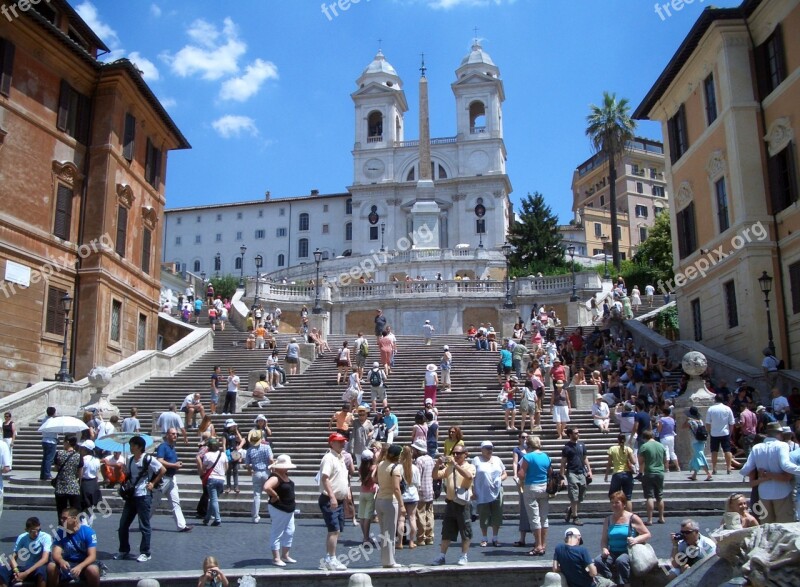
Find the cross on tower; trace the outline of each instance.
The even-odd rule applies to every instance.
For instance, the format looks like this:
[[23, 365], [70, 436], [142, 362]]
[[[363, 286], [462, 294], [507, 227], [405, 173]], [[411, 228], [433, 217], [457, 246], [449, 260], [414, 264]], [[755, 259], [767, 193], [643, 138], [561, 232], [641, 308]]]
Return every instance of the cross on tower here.
[[474, 43], [477, 44], [478, 44], [478, 28], [477, 26], [473, 28], [474, 34]]
[[425, 66], [424, 57], [424, 53], [421, 53], [421, 65], [420, 69], [422, 78], [423, 77], [425, 77], [426, 68]]
[[378, 38], [377, 41], [379, 44], [379, 51], [383, 50], [382, 49], [382, 39]]

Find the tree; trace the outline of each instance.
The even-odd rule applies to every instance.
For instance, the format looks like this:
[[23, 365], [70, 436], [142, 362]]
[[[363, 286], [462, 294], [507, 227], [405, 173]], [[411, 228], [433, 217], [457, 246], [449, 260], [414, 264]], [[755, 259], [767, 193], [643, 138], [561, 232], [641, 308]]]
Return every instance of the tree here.
[[515, 249], [510, 258], [510, 264], [517, 269], [516, 274], [533, 273], [535, 269], [543, 271], [550, 267], [559, 267], [564, 265], [564, 253], [561, 244], [562, 236], [558, 228], [558, 220], [549, 206], [545, 204], [544, 196], [535, 191], [533, 195], [529, 193], [521, 202], [521, 211], [518, 215], [519, 219], [512, 222], [509, 230], [508, 241]]
[[629, 101], [623, 98], [618, 101], [615, 94], [604, 92], [602, 106], [590, 105], [591, 114], [587, 116], [587, 123], [586, 134], [589, 138], [595, 151], [604, 154], [609, 166], [609, 174], [610, 194], [609, 201], [613, 264], [618, 272], [620, 267], [619, 240], [616, 228], [617, 224], [616, 181], [616, 159], [621, 156], [628, 142], [634, 138], [636, 123], [629, 116]]
[[665, 282], [673, 278], [673, 255], [669, 212], [665, 210], [656, 217], [654, 224], [649, 231], [647, 239], [641, 243], [634, 257], [635, 264], [646, 265], [652, 271], [654, 283], [660, 281]]
[[209, 280], [213, 286], [215, 291], [215, 296], [220, 296], [224, 299], [232, 299], [232, 298], [238, 287], [239, 282], [239, 278], [229, 274], [227, 275], [218, 277], [214, 277]]

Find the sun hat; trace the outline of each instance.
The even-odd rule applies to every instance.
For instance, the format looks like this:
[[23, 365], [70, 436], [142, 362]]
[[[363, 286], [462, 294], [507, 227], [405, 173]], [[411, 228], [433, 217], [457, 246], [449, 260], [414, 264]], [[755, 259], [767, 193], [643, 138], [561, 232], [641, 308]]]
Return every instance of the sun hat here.
[[328, 440], [329, 443], [334, 442], [340, 441], [341, 442], [346, 442], [348, 439], [344, 436], [336, 432], [329, 435]]
[[785, 427], [782, 427], [782, 432], [785, 434], [791, 434], [792, 432], [791, 428], [787, 426], [783, 426]]
[[562, 361], [562, 359], [557, 356], [553, 359], [553, 363], [557, 362], [561, 363]]
[[360, 405], [356, 408], [356, 413], [365, 412], [369, 413], [369, 409], [365, 406], [364, 405]]
[[361, 454], [361, 459], [364, 460], [373, 460], [374, 458], [374, 453], [372, 450], [368, 449], [364, 449]]
[[411, 445], [412, 448], [419, 451], [423, 453], [427, 453], [427, 445], [425, 441], [420, 438], [417, 438]]
[[256, 430], [251, 430], [248, 434], [247, 438], [248, 442], [251, 446], [255, 446], [260, 445], [262, 439], [262, 435], [260, 431]]
[[286, 454], [280, 454], [269, 467], [271, 469], [293, 469], [297, 467], [296, 465], [292, 463], [290, 456]]
[[209, 438], [206, 444], [210, 450], [215, 449], [219, 446], [219, 442], [218, 438], [214, 437], [210, 438]]
[[565, 532], [565, 539], [573, 536], [577, 536], [579, 539], [579, 544], [583, 544], [583, 542], [580, 531], [576, 528], [574, 527], [570, 527], [572, 528], [568, 528]]
[[559, 386], [563, 386], [564, 384], [565, 383], [561, 380], [556, 380], [554, 383], [554, 385]]
[[95, 444], [92, 440], [88, 439], [78, 444], [80, 445], [77, 446], [79, 446], [86, 449], [92, 452], [95, 448]]
[[378, 361], [374, 361], [376, 362], [373, 362], [373, 368], [379, 368], [380, 366], [380, 365]]
[[226, 420], [224, 425], [226, 428], [230, 427], [237, 426], [237, 424], [234, 419], [230, 418]]
[[430, 320], [425, 320], [425, 323], [428, 324], [430, 323]]
[[444, 345], [443, 348], [444, 351], [449, 351], [449, 345]]
[[260, 414], [255, 418], [254, 423], [255, 426], [259, 421], [263, 421], [267, 422], [268, 421], [265, 415], [261, 414]]
[[426, 370], [432, 372], [437, 370], [437, 366], [435, 364], [431, 363], [426, 366]]
[[766, 409], [763, 405], [759, 405], [756, 409], [756, 413], [761, 413], [765, 411]]
[[433, 402], [432, 398], [426, 398], [424, 403], [427, 405], [429, 404], [432, 405], [433, 403]]
[[493, 448], [493, 444], [492, 442], [488, 440], [485, 440], [481, 442], [480, 447], [481, 449], [486, 448]]
[[783, 427], [781, 423], [779, 422], [771, 422], [769, 423], [768, 423], [765, 429], [767, 433], [772, 432], [777, 432], [782, 433], [783, 431]]
[[735, 382], [738, 384], [743, 383], [745, 383], [747, 380], [744, 378], [741, 377], [737, 378]]

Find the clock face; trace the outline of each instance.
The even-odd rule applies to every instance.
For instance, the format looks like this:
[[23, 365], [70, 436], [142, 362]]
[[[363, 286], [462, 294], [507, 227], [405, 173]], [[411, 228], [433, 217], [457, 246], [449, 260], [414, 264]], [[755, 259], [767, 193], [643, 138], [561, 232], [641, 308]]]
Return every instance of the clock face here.
[[379, 159], [373, 158], [366, 161], [364, 165], [364, 175], [371, 179], [376, 179], [382, 177], [385, 169], [385, 163]]

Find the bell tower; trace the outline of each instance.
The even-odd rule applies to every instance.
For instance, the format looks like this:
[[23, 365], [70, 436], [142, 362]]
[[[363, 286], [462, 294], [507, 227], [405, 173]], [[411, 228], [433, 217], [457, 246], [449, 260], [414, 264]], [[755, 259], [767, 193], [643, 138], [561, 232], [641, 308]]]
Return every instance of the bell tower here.
[[470, 52], [465, 56], [456, 72], [457, 79], [451, 86], [456, 99], [457, 127], [459, 140], [481, 140], [486, 138], [503, 139], [502, 114], [502, 103], [505, 98], [499, 69], [493, 62], [490, 56], [485, 52], [477, 39], [475, 39]]

